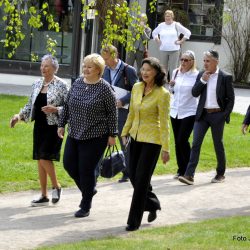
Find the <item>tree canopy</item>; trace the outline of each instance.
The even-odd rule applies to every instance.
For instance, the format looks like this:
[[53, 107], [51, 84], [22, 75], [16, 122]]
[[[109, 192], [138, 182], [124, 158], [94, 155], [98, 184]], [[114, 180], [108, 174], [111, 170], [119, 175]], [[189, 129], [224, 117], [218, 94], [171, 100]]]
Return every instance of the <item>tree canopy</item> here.
[[[141, 8], [137, 1], [133, 2], [129, 6], [127, 1], [123, 0], [81, 0], [82, 6], [81, 16], [82, 20], [82, 29], [85, 25], [87, 20], [87, 13], [92, 10], [97, 19], [98, 18], [101, 24], [100, 28], [102, 35], [102, 46], [118, 42], [123, 45], [126, 49], [128, 51], [134, 50], [133, 44], [135, 40], [138, 40], [143, 30], [139, 23], [139, 16], [141, 12]], [[0, 0], [0, 6], [4, 14], [2, 18], [6, 25], [5, 28], [5, 38], [1, 41], [5, 47], [9, 49], [8, 56], [10, 59], [14, 55], [16, 50], [20, 45], [24, 39], [25, 35], [22, 30], [24, 17], [28, 20], [28, 25], [34, 29], [42, 29], [46, 24], [46, 28], [51, 31], [59, 32], [61, 28], [58, 21], [55, 18], [55, 12], [51, 6], [51, 0], [41, 0], [37, 1], [33, 0]], [[47, 49], [48, 53], [55, 54], [55, 47], [58, 42], [47, 35]], [[152, 0], [150, 4], [151, 11], [155, 11], [155, 6], [156, 0]], [[32, 55], [33, 60], [37, 59], [37, 55]], [[31, 32], [31, 36], [35, 35]], [[57, 4], [57, 1], [52, 5]]]

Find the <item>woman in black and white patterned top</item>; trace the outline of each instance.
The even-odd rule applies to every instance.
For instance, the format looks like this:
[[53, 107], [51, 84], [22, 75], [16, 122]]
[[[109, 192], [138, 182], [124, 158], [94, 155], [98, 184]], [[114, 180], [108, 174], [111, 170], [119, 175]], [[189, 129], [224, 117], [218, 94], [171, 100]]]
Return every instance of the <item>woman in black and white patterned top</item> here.
[[73, 179], [80, 190], [82, 194], [82, 199], [80, 205], [80, 209], [75, 213], [75, 217], [88, 217], [96, 184], [95, 169], [106, 148], [107, 144], [111, 145], [115, 145], [115, 137], [118, 133], [117, 128], [117, 117], [116, 100], [114, 92], [109, 84], [105, 80], [101, 79], [105, 65], [103, 58], [97, 54], [92, 54], [85, 57], [83, 63], [83, 77], [78, 78], [74, 83], [71, 88], [63, 108], [61, 119], [59, 121], [58, 135], [63, 139], [65, 125], [68, 124], [68, 136], [66, 142], [64, 153], [64, 167], [68, 173]]

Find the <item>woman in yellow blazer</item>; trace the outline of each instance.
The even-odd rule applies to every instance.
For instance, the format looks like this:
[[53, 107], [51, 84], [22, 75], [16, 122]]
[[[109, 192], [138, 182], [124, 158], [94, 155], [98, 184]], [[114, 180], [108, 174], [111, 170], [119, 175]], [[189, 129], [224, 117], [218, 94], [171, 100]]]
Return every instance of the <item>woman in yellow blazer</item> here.
[[150, 57], [143, 60], [142, 64], [141, 73], [142, 81], [135, 84], [132, 90], [129, 114], [122, 132], [123, 143], [126, 145], [129, 138], [131, 139], [130, 152], [129, 174], [131, 183], [134, 189], [126, 230], [131, 231], [137, 230], [140, 227], [144, 211], [149, 211], [148, 222], [154, 221], [157, 216], [156, 211], [161, 209], [160, 203], [156, 195], [152, 192], [151, 179], [153, 173], [159, 157], [160, 153], [164, 164], [169, 160], [169, 119], [170, 93], [163, 86], [165, 82], [165, 72], [158, 59]]

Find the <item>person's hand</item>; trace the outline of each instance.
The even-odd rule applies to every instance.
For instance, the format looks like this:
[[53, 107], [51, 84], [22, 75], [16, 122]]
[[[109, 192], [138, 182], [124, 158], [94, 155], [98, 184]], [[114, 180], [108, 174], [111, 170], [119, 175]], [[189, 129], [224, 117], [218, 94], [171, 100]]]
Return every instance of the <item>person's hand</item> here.
[[16, 114], [11, 118], [10, 123], [10, 127], [13, 128], [14, 128], [14, 127], [16, 124], [20, 119], [20, 118], [19, 114]]
[[161, 156], [163, 163], [164, 164], [166, 164], [170, 159], [170, 157], [169, 152], [165, 151], [162, 151]]
[[121, 100], [117, 100], [116, 103], [117, 108], [122, 108], [123, 106], [123, 104]]
[[46, 114], [53, 113], [57, 113], [58, 111], [57, 107], [56, 107], [52, 105], [46, 105], [48, 106], [44, 106], [40, 109]]
[[111, 136], [109, 136], [108, 139], [108, 145], [110, 146], [114, 146], [116, 143], [116, 138]]
[[157, 36], [154, 40], [156, 41], [159, 46], [161, 45], [161, 41]]
[[175, 84], [175, 80], [170, 80], [169, 83], [169, 84], [172, 88]]
[[181, 45], [182, 43], [182, 41], [180, 40], [176, 40], [174, 43], [177, 45]]
[[205, 71], [202, 76], [202, 80], [204, 80], [206, 82], [209, 80], [211, 73], [207, 71]]
[[59, 137], [59, 138], [63, 139], [64, 137], [65, 129], [63, 127], [59, 127], [57, 131], [57, 133]]
[[245, 135], [247, 133], [248, 129], [248, 125], [246, 124], [242, 124], [242, 129], [241, 129], [243, 134]]
[[128, 142], [128, 137], [126, 136], [122, 136], [124, 137], [121, 137], [123, 145], [124, 145], [125, 147]]

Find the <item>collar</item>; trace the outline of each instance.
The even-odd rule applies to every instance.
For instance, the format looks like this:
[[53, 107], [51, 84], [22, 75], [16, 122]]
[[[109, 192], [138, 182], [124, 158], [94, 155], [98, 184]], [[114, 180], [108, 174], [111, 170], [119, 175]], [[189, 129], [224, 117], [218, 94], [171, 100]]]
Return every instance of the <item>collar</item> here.
[[107, 67], [112, 71], [116, 71], [120, 68], [121, 64], [121, 60], [119, 59], [118, 58], [118, 62], [115, 68], [113, 70], [111, 67]]

